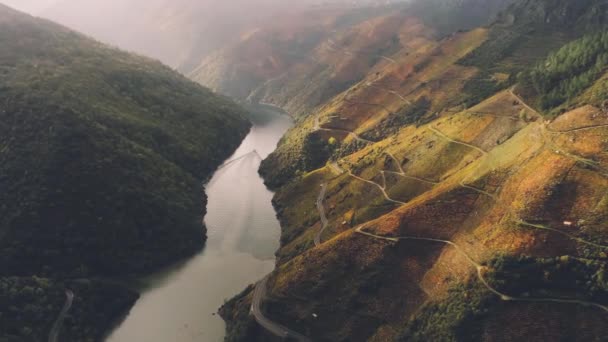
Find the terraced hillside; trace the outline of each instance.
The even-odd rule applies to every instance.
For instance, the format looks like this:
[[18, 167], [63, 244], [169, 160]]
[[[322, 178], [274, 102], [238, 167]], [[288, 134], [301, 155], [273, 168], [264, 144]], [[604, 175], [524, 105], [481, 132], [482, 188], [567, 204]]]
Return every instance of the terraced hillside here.
[[[301, 120], [264, 164], [261, 172], [277, 191], [274, 201], [282, 223], [282, 238], [277, 269], [263, 283], [267, 297], [261, 301], [265, 318], [317, 341], [556, 341], [569, 340], [602, 341], [608, 331], [608, 224], [608, 115], [605, 108], [607, 71], [599, 66], [606, 51], [595, 32], [605, 26], [602, 3], [589, 0], [580, 6], [568, 1], [524, 0], [515, 2], [491, 25], [420, 42], [414, 50], [395, 52], [390, 62], [317, 108], [311, 115]], [[264, 340], [270, 333], [253, 322], [260, 317], [245, 314], [259, 300], [250, 289], [228, 303], [223, 311], [235, 340]], [[581, 87], [564, 87], [571, 91], [559, 104], [542, 106], [542, 96], [560, 84], [556, 82], [541, 88], [534, 80], [553, 75], [552, 62], [580, 52], [587, 57], [572, 65], [560, 61], [560, 80], [587, 75]], [[516, 37], [500, 50], [495, 49], [496, 37]]]
[[[204, 60], [189, 76], [195, 80], [217, 91], [237, 98], [270, 103], [287, 108], [293, 115], [308, 114], [307, 111], [342, 91], [361, 78], [376, 64], [381, 61], [380, 57], [371, 58], [368, 51], [384, 51], [387, 55], [399, 48], [399, 38], [393, 33], [401, 23], [391, 13], [396, 12], [394, 7], [353, 9], [341, 6], [334, 8], [319, 7], [285, 15], [244, 35], [240, 41], [216, 52]], [[358, 41], [366, 44], [359, 46]]]
[[[351, 8], [343, 6], [335, 8], [321, 6], [307, 11], [296, 11], [259, 26], [249, 34], [243, 36], [241, 41], [223, 48], [204, 60], [190, 75], [193, 79], [222, 93], [238, 98], [270, 103], [281, 106], [295, 116], [307, 116], [318, 106], [324, 104], [336, 95], [346, 90], [369, 74], [373, 74], [395, 62], [395, 54], [413, 52], [426, 41], [439, 39], [457, 30], [473, 27], [486, 23], [495, 13], [508, 4], [511, 0], [497, 0], [485, 1], [468, 0], [461, 2], [435, 0], [431, 3], [415, 2], [414, 6], [406, 2], [383, 6]], [[476, 8], [477, 14], [470, 12], [466, 8]]]

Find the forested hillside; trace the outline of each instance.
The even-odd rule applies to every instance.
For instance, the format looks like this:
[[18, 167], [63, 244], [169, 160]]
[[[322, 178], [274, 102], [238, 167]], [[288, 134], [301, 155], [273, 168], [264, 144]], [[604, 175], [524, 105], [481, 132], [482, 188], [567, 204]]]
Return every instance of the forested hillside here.
[[591, 86], [605, 71], [608, 64], [608, 33], [602, 32], [589, 35], [567, 44], [557, 51], [550, 54], [546, 60], [542, 61], [530, 71], [522, 76], [522, 81], [525, 85], [533, 87], [537, 95], [540, 108], [547, 110], [559, 106], [581, 94], [583, 90]]
[[[0, 278], [18, 276], [25, 280], [7, 280], [11, 285], [0, 290], [0, 298], [17, 301], [0, 309], [0, 327], [11, 325], [17, 314], [15, 310], [39, 310], [24, 304], [15, 293], [20, 293], [19, 286], [32, 276], [52, 278], [49, 284], [60, 284], [66, 279], [85, 279], [91, 277], [136, 274], [150, 272], [198, 251], [205, 242], [205, 230], [202, 223], [206, 203], [201, 183], [238, 145], [249, 128], [245, 112], [228, 99], [217, 96], [157, 62], [110, 48], [58, 25], [0, 6], [0, 161]], [[0, 340], [7, 335], [38, 340], [47, 327], [29, 320], [33, 317], [23, 313], [28, 331], [0, 330]], [[101, 312], [100, 325], [91, 336], [101, 334], [117, 313], [129, 307], [134, 295], [120, 295], [126, 300], [109, 307], [113, 313]], [[54, 303], [64, 303], [62, 286], [52, 285], [60, 297], [49, 299]], [[104, 285], [93, 284], [90, 288], [94, 291]], [[48, 304], [41, 300], [39, 305], [45, 309]], [[62, 305], [51, 307], [58, 312]], [[107, 294], [97, 298], [103, 301]]]

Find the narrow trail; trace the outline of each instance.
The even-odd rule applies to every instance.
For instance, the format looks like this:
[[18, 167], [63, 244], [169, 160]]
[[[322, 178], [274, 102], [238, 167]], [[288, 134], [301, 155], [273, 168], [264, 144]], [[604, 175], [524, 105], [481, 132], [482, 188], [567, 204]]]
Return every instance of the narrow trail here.
[[267, 284], [269, 276], [267, 276], [257, 283], [255, 287], [250, 311], [257, 323], [274, 335], [284, 339], [294, 339], [303, 342], [312, 342], [312, 340], [305, 336], [265, 317], [261, 308], [261, 304], [266, 296]]
[[553, 134], [561, 134], [575, 132], [579, 131], [595, 129], [608, 127], [608, 124], [600, 124], [596, 125], [591, 125], [577, 128], [560, 131], [556, 130], [552, 130], [548, 127], [547, 126], [546, 131]]
[[550, 231], [560, 234], [568, 238], [583, 244], [603, 249], [608, 249], [608, 246], [586, 240], [575, 236], [569, 233], [562, 231], [558, 229], [543, 225], [539, 224], [535, 224], [524, 221], [520, 219], [514, 219], [514, 222], [518, 223], [518, 224], [532, 228]]
[[564, 150], [562, 147], [558, 146], [550, 139], [546, 137], [545, 132], [549, 132], [546, 127], [546, 125], [542, 125], [542, 132], [543, 138], [546, 143], [553, 152], [560, 155], [563, 155], [576, 161], [582, 163], [600, 171], [599, 174], [605, 177], [608, 177], [608, 170], [604, 168], [597, 162], [593, 160], [576, 155]]
[[382, 55], [380, 55], [381, 58], [393, 64], [397, 64], [397, 62], [393, 59], [389, 57]]
[[376, 142], [369, 140], [365, 139], [361, 137], [357, 134], [351, 131], [345, 129], [327, 128], [321, 127], [319, 114], [318, 113], [315, 117], [314, 125], [313, 126], [313, 130], [318, 131], [327, 131], [332, 132], [330, 131], [345, 133], [347, 134], [357, 141], [362, 142], [368, 144], [373, 144]]
[[[586, 240], [555, 228], [543, 225], [530, 223], [520, 219], [513, 219], [513, 221], [522, 226], [550, 231], [556, 233], [583, 244], [608, 250], [608, 246]], [[608, 171], [603, 169], [594, 161], [578, 156], [572, 154], [562, 150], [545, 137], [545, 140], [556, 153], [562, 154], [575, 160], [605, 172], [600, 174], [608, 177]], [[434, 133], [446, 140], [453, 143], [462, 145], [473, 149], [479, 152], [485, 157], [489, 156], [488, 152], [474, 145], [453, 139], [447, 136], [433, 126], [428, 127]], [[466, 184], [466, 178], [459, 183], [461, 187], [470, 189], [493, 199], [500, 205], [506, 208], [509, 213], [512, 217], [517, 217], [512, 208], [500, 202], [497, 196], [485, 191]], [[395, 174], [400, 176], [434, 185], [440, 183], [416, 177], [407, 176], [402, 168], [398, 159], [390, 153], [384, 152], [396, 162], [399, 172], [382, 170], [381, 172], [383, 177], [385, 172]], [[361, 181], [374, 185], [379, 188], [386, 199], [394, 203], [401, 204], [407, 204], [403, 202], [393, 200], [386, 192], [386, 182], [384, 186], [357, 176], [350, 171], [349, 175]], [[529, 106], [511, 90], [510, 93], [524, 106], [538, 115], [541, 115]], [[590, 129], [596, 127], [585, 127], [584, 129]], [[598, 125], [597, 127], [608, 126], [608, 125]]]
[[448, 141], [453, 143], [462, 145], [474, 149], [478, 151], [484, 155], [488, 155], [488, 152], [474, 145], [460, 141], [451, 138], [447, 136], [443, 133], [431, 125], [427, 127], [434, 133], [438, 135]]
[[321, 190], [317, 199], [316, 204], [317, 209], [319, 213], [322, 226], [315, 235], [314, 239], [314, 243], [317, 247], [321, 245], [321, 236], [328, 226], [328, 221], [325, 212], [324, 204], [324, 200], [327, 188], [327, 183], [323, 183], [321, 186]]
[[506, 210], [508, 215], [512, 218], [509, 219], [519, 225], [526, 226], [532, 228], [550, 231], [561, 235], [578, 242], [584, 244], [603, 249], [608, 249], [608, 246], [589, 241], [575, 236], [569, 233], [544, 225], [539, 224], [535, 224], [513, 217], [518, 217], [514, 210], [508, 205], [503, 203], [496, 195], [469, 185], [465, 184], [465, 178], [460, 182], [460, 186], [469, 189], [486, 196], [490, 198]]
[[405, 172], [402, 167], [401, 163], [392, 153], [388, 152], [383, 152], [387, 155], [394, 161], [397, 166], [399, 170], [399, 173], [397, 174], [404, 175], [405, 175]]
[[393, 159], [397, 166], [399, 170], [398, 172], [396, 171], [385, 170], [381, 171], [383, 174], [386, 173], [394, 174], [404, 178], [406, 178], [414, 180], [433, 185], [436, 185], [440, 183], [438, 182], [418, 177], [407, 175], [403, 169], [400, 162], [394, 155], [389, 152], [384, 151], [384, 153]]
[[[608, 124], [596, 125], [588, 126], [570, 130], [562, 131], [555, 131], [548, 128], [546, 124], [541, 125], [543, 139], [555, 153], [562, 154], [570, 158], [592, 167], [601, 171], [600, 174], [605, 177], [608, 177], [608, 171], [602, 167], [596, 162], [594, 161], [565, 151], [558, 146], [554, 144], [551, 140], [546, 137], [545, 133], [547, 132], [553, 134], [563, 134], [576, 131], [591, 129], [602, 127], [608, 127]], [[508, 91], [520, 104], [530, 111], [536, 114], [539, 118], [543, 117], [541, 113], [537, 111], [526, 103], [523, 99], [514, 92], [514, 86]]]
[[490, 269], [476, 261], [457, 244], [452, 241], [439, 239], [406, 236], [398, 237], [386, 237], [363, 231], [364, 226], [361, 226], [355, 229], [355, 232], [365, 236], [385, 241], [396, 242], [403, 240], [422, 241], [446, 244], [455, 248], [458, 253], [465, 257], [468, 262], [476, 268], [476, 273], [478, 278], [484, 286], [491, 292], [499, 297], [503, 301], [538, 302], [548, 302], [564, 304], [576, 304], [588, 307], [592, 307], [600, 309], [608, 313], [608, 306], [593, 302], [580, 300], [570, 299], [551, 298], [517, 297], [506, 294], [491, 286], [484, 276], [484, 271]]
[[339, 166], [337, 162], [331, 162], [328, 164], [331, 170], [338, 175], [340, 175], [344, 173], [345, 171]]
[[379, 86], [375, 85], [371, 82], [367, 82], [366, 81], [365, 86], [372, 88], [376, 88], [386, 92], [399, 98], [400, 100], [409, 105], [412, 105], [412, 102], [408, 100], [396, 91], [392, 90]]
[[391, 113], [393, 111], [387, 107], [381, 104], [366, 102], [356, 101], [345, 98], [342, 100], [346, 103], [356, 105], [367, 106], [374, 107], [378, 107], [387, 112], [387, 113]]
[[385, 191], [387, 187], [386, 175], [385, 177], [385, 171], [380, 171], [380, 172], [382, 179], [383, 184], [382, 187]]
[[64, 321], [68, 313], [72, 306], [74, 297], [74, 293], [70, 290], [65, 290], [66, 300], [64, 305], [52, 327], [49, 333], [48, 338], [48, 342], [57, 342], [60, 331]]
[[504, 115], [487, 112], [469, 111], [465, 111], [465, 113], [468, 113], [473, 115], [482, 116], [492, 116], [498, 118], [503, 118], [511, 120], [516, 122], [518, 121], [522, 121], [522, 119], [518, 117], [515, 117], [511, 115]]
[[[549, 298], [539, 298], [517, 297], [506, 294], [499, 291], [490, 285], [484, 276], [484, 272], [487, 268], [476, 261], [461, 247], [452, 241], [438, 239], [406, 236], [400, 237], [389, 237], [381, 236], [364, 231], [364, 224], [355, 230], [358, 233], [370, 237], [386, 241], [395, 242], [402, 240], [410, 240], [443, 243], [451, 246], [455, 248], [459, 254], [463, 255], [471, 265], [475, 266], [477, 277], [488, 290], [498, 296], [501, 300], [506, 301], [533, 302], [545, 302], [565, 304], [575, 304], [584, 306], [598, 308], [608, 313], [608, 306], [593, 302], [573, 299]], [[588, 241], [557, 229], [542, 225], [529, 223], [519, 219], [513, 220], [518, 224], [538, 229], [546, 230], [560, 234], [578, 242], [600, 248], [608, 248], [607, 246]], [[497, 196], [481, 189], [465, 184], [467, 178], [464, 178], [459, 185], [491, 198], [498, 204], [506, 208], [510, 216], [517, 217], [512, 209], [508, 206], [501, 202]], [[475, 146], [452, 139], [431, 126], [430, 130], [451, 142], [470, 147], [480, 152], [485, 156], [489, 156], [487, 152]], [[392, 154], [385, 152], [388, 155], [397, 163], [400, 172], [388, 171], [382, 171], [382, 174], [389, 172], [400, 175], [404, 175], [404, 172], [398, 159]], [[428, 182], [427, 180], [418, 179], [419, 181]], [[377, 183], [376, 186], [380, 187]]]
[[[558, 229], [543, 225], [530, 223], [520, 219], [511, 219], [518, 224], [532, 228], [535, 228], [555, 232], [580, 243], [604, 249], [608, 249], [608, 246], [589, 241], [578, 237]], [[466, 177], [458, 183], [460, 186], [477, 192], [493, 199], [498, 204], [505, 208], [511, 217], [516, 217], [518, 216], [511, 207], [501, 202], [496, 195], [490, 193], [466, 184]], [[482, 152], [484, 156], [488, 156], [489, 153], [475, 146], [452, 139], [446, 136], [442, 133], [431, 126], [428, 126], [431, 130], [449, 141], [476, 149], [478, 151]], [[597, 168], [597, 164], [581, 157], [569, 154], [560, 150], [549, 142], [552, 147], [557, 153], [561, 153], [576, 160]], [[544, 141], [549, 141], [546, 137]], [[398, 162], [396, 158], [392, 157]]]
[[394, 174], [401, 177], [414, 180], [432, 185], [436, 185], [441, 183], [434, 181], [421, 178], [404, 174], [397, 172], [384, 170], [380, 172]]
[[514, 87], [512, 87], [509, 91], [510, 95], [516, 99], [517, 99], [520, 104], [530, 111], [535, 114], [540, 118], [544, 117], [543, 116], [542, 114], [530, 106], [518, 95], [514, 92]]
[[[475, 267], [477, 277], [486, 289], [497, 296], [503, 301], [572, 304], [601, 309], [608, 314], [608, 306], [593, 302], [573, 299], [549, 298], [517, 297], [506, 294], [491, 286], [483, 274], [490, 268], [481, 264], [474, 259], [460, 246], [453, 241], [431, 238], [407, 236], [393, 237], [382, 236], [364, 231], [365, 225], [361, 225], [354, 231], [361, 235], [379, 240], [396, 243], [402, 240], [420, 241], [445, 244], [452, 247], [466, 259], [468, 263]], [[250, 311], [259, 324], [274, 335], [285, 339], [290, 338], [300, 341], [308, 342], [313, 340], [265, 317], [261, 308], [261, 304], [266, 295], [268, 276], [256, 284]], [[383, 185], [363, 178], [353, 174], [352, 170], [347, 171], [351, 177], [374, 186], [380, 190], [387, 201], [404, 206], [407, 203], [393, 199], [386, 193], [387, 183], [385, 173], [389, 173], [434, 185], [440, 183], [421, 178], [406, 175], [398, 159], [389, 152], [384, 152], [396, 162], [399, 171], [380, 171], [383, 181]], [[328, 183], [323, 183], [316, 204], [321, 222], [321, 227], [315, 235], [314, 240], [315, 247], [321, 246], [321, 236], [328, 226], [328, 222], [325, 212], [324, 201]], [[581, 239], [570, 234], [547, 226], [529, 223], [519, 219], [513, 220], [520, 225], [546, 230], [560, 234], [581, 243], [601, 248], [608, 248], [603, 245]], [[488, 157], [488, 152], [474, 145], [450, 138], [430, 124], [429, 130], [449, 142], [465, 146], [480, 152], [483, 157]], [[517, 217], [511, 208], [500, 201], [497, 196], [481, 189], [465, 184], [466, 177], [459, 184], [460, 186], [492, 198], [498, 204], [507, 208], [508, 215]], [[55, 342], [60, 325], [71, 305], [73, 294], [71, 296], [66, 292], [68, 299], [49, 337], [49, 342]], [[321, 128], [319, 115], [318, 114], [314, 120], [314, 130], [334, 131], [346, 133], [358, 141], [369, 143], [376, 143], [362, 138], [352, 131], [341, 129]], [[533, 113], [541, 117], [540, 113], [528, 105], [511, 88], [509, 92], [520, 104]], [[608, 124], [583, 127], [565, 131], [551, 131], [545, 128], [549, 133], [564, 133], [603, 127], [608, 127]], [[332, 162], [328, 164], [332, 171], [339, 175], [345, 172], [336, 162]], [[380, 107], [391, 113], [384, 105], [365, 103], [343, 99], [347, 103]], [[575, 159], [587, 164], [591, 162], [593, 166], [597, 167], [596, 163], [581, 157], [561, 152]], [[218, 170], [253, 153], [258, 154], [255, 150], [247, 154], [225, 163], [218, 168]], [[398, 97], [403, 101], [411, 105], [410, 101], [394, 91], [378, 87]], [[397, 63], [392, 59], [385, 56], [379, 56], [390, 62]], [[483, 115], [493, 115], [499, 117], [507, 117], [484, 112]], [[54, 330], [57, 330], [53, 339], [51, 338]], [[377, 87], [369, 82], [365, 85]], [[344, 54], [353, 55], [349, 50]], [[508, 116], [508, 118], [518, 120], [518, 118]], [[332, 40], [330, 44], [336, 44]]]
[[348, 171], [348, 172], [350, 176], [358, 180], [375, 186], [380, 190], [387, 201], [397, 204], [402, 205], [408, 204], [407, 203], [390, 198], [385, 189], [379, 184], [369, 180], [367, 180], [358, 176], [354, 174], [353, 174], [351, 170]]
[[404, 102], [409, 105], [412, 105], [412, 102], [403, 97], [402, 95], [393, 90], [389, 90], [388, 92], [398, 97]]

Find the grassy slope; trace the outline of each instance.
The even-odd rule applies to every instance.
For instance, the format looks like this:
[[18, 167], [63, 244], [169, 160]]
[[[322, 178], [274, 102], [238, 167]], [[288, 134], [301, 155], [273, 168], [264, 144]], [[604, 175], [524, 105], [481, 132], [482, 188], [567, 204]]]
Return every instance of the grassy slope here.
[[[321, 140], [312, 132], [313, 122], [318, 115], [322, 127], [345, 129], [356, 132], [364, 136], [373, 135], [385, 136], [384, 132], [400, 128], [399, 121], [428, 122], [436, 112], [461, 103], [464, 99], [450, 94], [460, 94], [465, 80], [476, 76], [476, 69], [460, 67], [454, 63], [484, 41], [488, 33], [482, 28], [437, 41], [427, 39], [430, 29], [415, 20], [407, 20], [402, 27], [405, 45], [411, 45], [393, 56], [398, 63], [386, 65], [380, 72], [369, 74], [366, 78], [321, 107], [313, 114], [289, 131], [277, 149], [262, 164], [261, 171], [270, 186], [277, 187], [292, 179], [300, 171], [309, 172], [324, 164], [327, 159], [326, 155], [314, 154], [314, 159], [307, 157], [305, 142], [312, 139], [319, 140], [318, 144], [327, 145], [327, 138]], [[342, 150], [338, 154], [348, 154], [360, 147], [352, 145], [352, 140], [336, 135], [341, 141]], [[407, 116], [414, 116], [414, 112], [408, 111], [412, 102], [427, 102], [417, 119], [408, 120]], [[392, 118], [406, 116], [404, 120]]]
[[[464, 147], [456, 154], [455, 144], [444, 141], [424, 126], [417, 130], [405, 129], [392, 144], [379, 143], [344, 160], [341, 166], [356, 169], [365, 179], [374, 179], [378, 171], [389, 167], [380, 151], [387, 150], [401, 160], [405, 157], [411, 160], [404, 167], [406, 173], [441, 182], [414, 197], [405, 205], [365, 225], [382, 235], [430, 237], [455, 241], [476, 260], [489, 263], [499, 253], [547, 258], [568, 255], [596, 260], [603, 269], [606, 265], [604, 251], [545, 230], [516, 224], [516, 218], [563, 230], [563, 220], [572, 220], [585, 223], [565, 231], [578, 238], [606, 245], [603, 205], [608, 182], [598, 172], [555, 150], [562, 149], [590, 158], [602, 150], [600, 142], [606, 137], [606, 130], [573, 133], [581, 146], [569, 146], [570, 135], [541, 138], [545, 134], [540, 123], [510, 124], [511, 119], [468, 114], [464, 112], [432, 123], [449, 137], [483, 147], [491, 153], [483, 158], [475, 150]], [[475, 317], [483, 317], [482, 337], [473, 340], [496, 340], [503, 330], [496, 327], [498, 317], [504, 316], [505, 305], [476, 282], [473, 268], [453, 249], [440, 244], [401, 241], [395, 245], [363, 237], [342, 226], [343, 219], [350, 211], [361, 212], [380, 195], [369, 187], [363, 193], [352, 190], [362, 184], [350, 179], [343, 186], [344, 175], [330, 182], [326, 204], [329, 219], [335, 235], [326, 236], [324, 246], [310, 249], [289, 261], [285, 258], [272, 288], [268, 311], [273, 318], [320, 340], [338, 340], [357, 336], [356, 340], [394, 340], [407, 325], [406, 340], [461, 340], [475, 336], [472, 330], [479, 322]], [[511, 324], [547, 340], [570, 335], [585, 326], [585, 336], [595, 340], [606, 333], [602, 312], [560, 304], [514, 304], [507, 307]], [[592, 295], [584, 285], [563, 289], [543, 288], [521, 279], [508, 268], [504, 271], [510, 278], [506, 285], [519, 284], [524, 291], [505, 286], [506, 293], [517, 294], [529, 291], [541, 296], [588, 297]], [[516, 118], [521, 110], [509, 96], [499, 95], [474, 108], [480, 111], [493, 110]], [[283, 226], [286, 232], [300, 231], [303, 239], [295, 238], [281, 250], [280, 255], [301, 249], [296, 244], [305, 246], [319, 226]], [[289, 208], [291, 203], [306, 203], [316, 198], [318, 186], [313, 182], [305, 187], [309, 192], [279, 193], [282, 206]], [[541, 329], [524, 318], [544, 308], [554, 313], [539, 320], [539, 324], [567, 324], [559, 333]], [[568, 123], [560, 123], [573, 128], [584, 126], [583, 116], [571, 115]], [[402, 190], [396, 184], [390, 187], [392, 196], [407, 196], [408, 186]], [[461, 182], [497, 196], [496, 200], [470, 189], [461, 187]], [[438, 173], [436, 162], [449, 156], [453, 159]], [[577, 310], [578, 319], [564, 323], [571, 310]], [[524, 270], [524, 276], [550, 270], [543, 266], [540, 270]], [[419, 310], [423, 310], [413, 323], [413, 329], [406, 323]], [[313, 312], [325, 318], [317, 321], [310, 318]], [[470, 282], [469, 289], [460, 290], [460, 284]], [[352, 194], [353, 198], [344, 197], [343, 191]], [[362, 198], [369, 198], [367, 203], [357, 202]], [[555, 279], [548, 284], [561, 284]]]
[[[283, 246], [279, 252], [281, 266], [271, 281], [267, 311], [270, 317], [317, 340], [385, 341], [390, 340], [460, 340], [491, 341], [529, 338], [551, 341], [567, 339], [602, 340], [607, 332], [605, 312], [571, 304], [503, 302], [481, 284], [471, 263], [453, 248], [443, 244], [408, 241], [396, 243], [378, 241], [353, 232], [352, 228], [362, 224], [379, 235], [428, 237], [453, 241], [475, 260], [487, 267], [488, 282], [513, 296], [581, 298], [607, 305], [606, 260], [606, 208], [607, 174], [605, 113], [590, 105], [563, 114], [552, 123], [526, 107], [506, 89], [474, 98], [476, 89], [486, 87], [475, 80], [475, 75], [493, 76], [498, 90], [514, 82], [512, 76], [570, 39], [556, 28], [575, 17], [579, 35], [594, 27], [595, 18], [588, 18], [585, 6], [560, 1], [554, 13], [548, 1], [522, 1], [513, 7], [520, 23], [514, 24], [503, 18], [488, 30], [475, 31], [433, 44], [420, 45], [418, 54], [398, 58], [399, 64], [367, 77], [378, 86], [397, 91], [412, 102], [424, 95], [431, 99], [433, 111], [441, 114], [390, 134], [383, 140], [339, 157], [341, 166], [366, 179], [381, 183], [380, 170], [399, 170], [385, 152], [394, 155], [406, 174], [438, 183], [422, 187], [400, 176], [386, 178], [389, 196], [408, 202], [402, 206], [387, 203], [378, 188], [343, 174], [338, 176], [327, 167], [296, 177], [276, 193], [283, 229]], [[387, 114], [360, 103], [377, 103], [396, 111], [405, 105], [362, 82], [319, 109], [323, 126], [348, 129], [362, 133], [380, 126]], [[273, 159], [266, 161], [273, 177], [280, 173], [277, 160], [291, 166], [299, 157], [295, 138], [314, 127], [311, 117], [290, 133]], [[330, 223], [320, 247], [313, 247], [311, 241], [319, 227], [314, 205], [321, 181], [329, 184], [325, 205]], [[513, 33], [523, 28], [538, 30], [529, 36], [512, 41], [506, 50], [491, 48], [492, 38], [510, 27]], [[605, 76], [572, 102], [572, 107], [588, 104], [600, 105], [606, 82]], [[537, 17], [520, 17], [531, 4], [543, 4], [540, 17], [546, 19], [544, 11], [551, 12], [546, 31], [529, 25]], [[447, 82], [451, 75], [461, 75], [461, 82]], [[459, 144], [447, 139], [463, 142], [486, 152]], [[511, 262], [498, 262], [506, 255]], [[347, 121], [332, 118], [336, 113]], [[483, 62], [480, 56], [494, 56]], [[452, 53], [456, 59], [441, 57]], [[464, 111], [462, 104], [473, 107]]]
[[[99, 337], [115, 318], [135, 301], [134, 295], [119, 287], [95, 283], [85, 288], [60, 280], [149, 272], [195, 252], [203, 246], [205, 235], [202, 219], [206, 202], [200, 184], [236, 147], [249, 128], [244, 111], [230, 101], [213, 94], [157, 62], [106, 47], [81, 35], [49, 22], [33, 18], [0, 5], [0, 139], [0, 277], [14, 289], [2, 288], [0, 296], [12, 305], [2, 305], [0, 316], [0, 339], [16, 336], [22, 340], [41, 340], [48, 332], [48, 324], [63, 301], [63, 288], [72, 287], [78, 300], [91, 301], [65, 324], [76, 328], [64, 335], [74, 340]], [[51, 277], [48, 296], [32, 302], [15, 294], [25, 288], [32, 275]], [[107, 303], [96, 317], [99, 302]]]

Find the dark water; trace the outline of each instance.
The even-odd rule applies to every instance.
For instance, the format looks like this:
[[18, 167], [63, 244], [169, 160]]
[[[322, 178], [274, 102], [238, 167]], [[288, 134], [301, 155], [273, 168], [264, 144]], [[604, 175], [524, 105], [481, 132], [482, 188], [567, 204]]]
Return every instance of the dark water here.
[[156, 342], [224, 341], [225, 325], [219, 315], [213, 315], [225, 300], [237, 294], [248, 285], [260, 279], [274, 269], [274, 253], [279, 247], [280, 228], [271, 203], [272, 193], [266, 189], [257, 172], [262, 159], [274, 150], [280, 138], [292, 124], [291, 120], [274, 109], [265, 106], [263, 111], [256, 111], [252, 119], [254, 126], [239, 148], [229, 160], [237, 160], [218, 170], [205, 188], [208, 198], [207, 215], [205, 219], [208, 230], [208, 240], [203, 251], [188, 261], [156, 275], [143, 279], [142, 296], [125, 320], [106, 340], [112, 342], [133, 342], [137, 341]]

